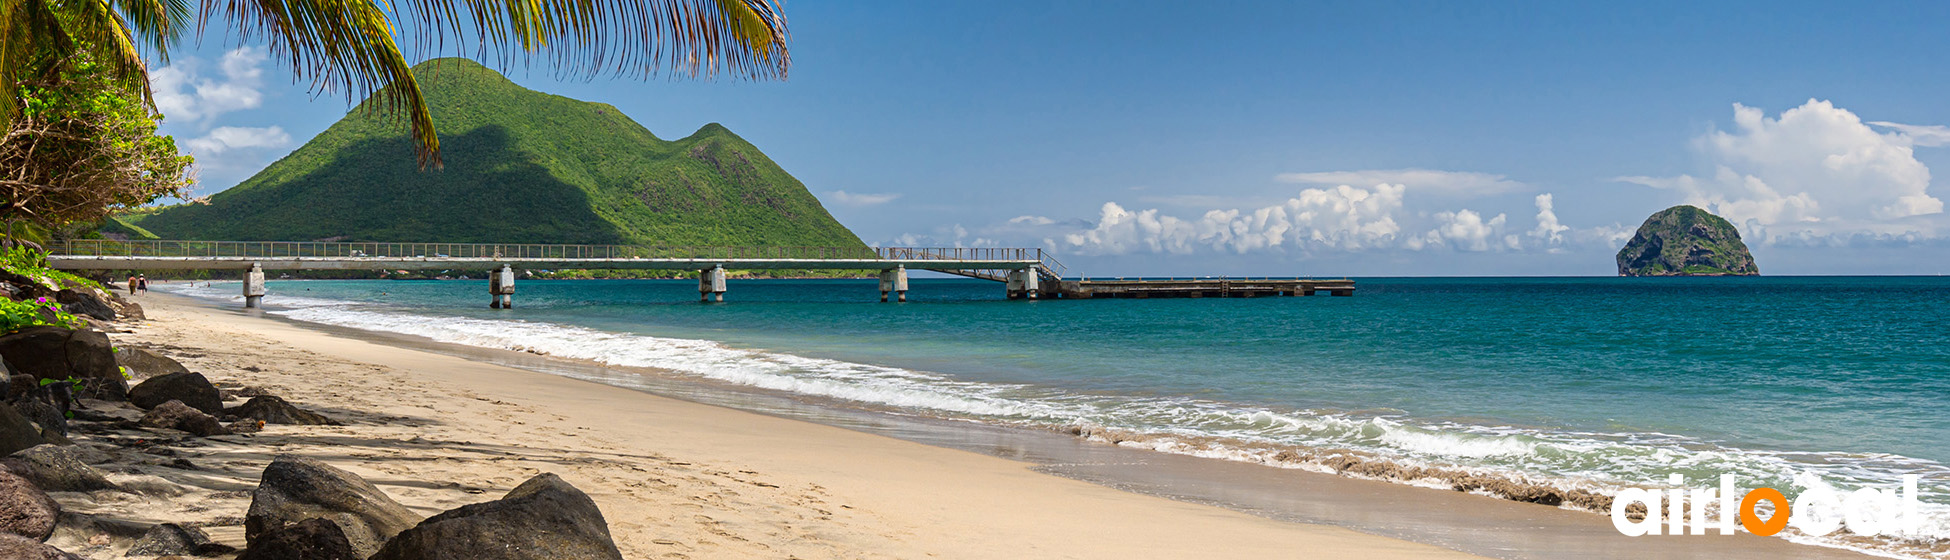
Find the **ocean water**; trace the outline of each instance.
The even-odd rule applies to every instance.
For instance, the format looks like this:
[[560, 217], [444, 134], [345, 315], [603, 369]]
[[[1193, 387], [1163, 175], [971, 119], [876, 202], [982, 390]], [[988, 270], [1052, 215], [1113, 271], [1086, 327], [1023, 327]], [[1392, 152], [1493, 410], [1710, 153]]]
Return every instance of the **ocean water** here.
[[[1792, 537], [1810, 543], [1874, 549], [1899, 556], [1941, 558], [1950, 533], [1950, 278], [1573, 278], [1361, 279], [1356, 297], [1050, 301], [1006, 301], [1000, 284], [962, 279], [915, 279], [906, 304], [877, 304], [876, 283], [868, 280], [733, 281], [724, 304], [698, 304], [693, 281], [520, 281], [515, 310], [488, 310], [485, 281], [271, 281], [271, 312], [300, 320], [629, 366], [664, 368], [678, 375], [799, 394], [862, 408], [1114, 437], [1122, 445], [1295, 468], [1326, 469], [1282, 450], [1356, 454], [1411, 465], [1463, 470], [1608, 493], [1622, 487], [1659, 487], [1674, 472], [1703, 488], [1734, 472], [1743, 488], [1894, 488], [1904, 474], [1920, 474], [1926, 522], [1920, 534], [1874, 540]], [[236, 283], [158, 286], [213, 299], [235, 299]]]

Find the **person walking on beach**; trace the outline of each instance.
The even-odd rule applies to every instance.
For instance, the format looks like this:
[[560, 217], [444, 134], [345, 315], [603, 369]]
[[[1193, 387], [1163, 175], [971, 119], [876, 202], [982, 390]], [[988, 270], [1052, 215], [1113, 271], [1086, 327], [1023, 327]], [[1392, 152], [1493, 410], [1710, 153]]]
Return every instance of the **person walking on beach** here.
[[145, 275], [139, 275], [136, 279], [136, 288], [142, 293], [146, 293], [148, 286], [148, 282]]
[[135, 275], [130, 275], [127, 280], [126, 287], [127, 291], [132, 295], [136, 293], [137, 289], [137, 280]]

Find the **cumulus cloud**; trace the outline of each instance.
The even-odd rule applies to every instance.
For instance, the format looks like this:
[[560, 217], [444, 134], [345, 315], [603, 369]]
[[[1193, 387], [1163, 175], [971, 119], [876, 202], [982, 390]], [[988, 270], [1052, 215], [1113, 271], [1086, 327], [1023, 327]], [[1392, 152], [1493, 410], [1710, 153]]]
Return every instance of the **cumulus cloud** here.
[[1563, 234], [1571, 228], [1560, 223], [1554, 211], [1554, 202], [1552, 193], [1546, 193], [1535, 196], [1534, 202], [1538, 212], [1536, 216], [1537, 225], [1529, 234], [1532, 238], [1551, 245], [1561, 244], [1564, 239]]
[[[1733, 130], [1710, 132], [1696, 139], [1693, 147], [1713, 165], [1712, 172], [1703, 176], [1683, 175], [1671, 177], [1628, 176], [1616, 180], [1677, 191], [1687, 203], [1703, 206], [1750, 230], [1750, 236], [1769, 242], [1793, 238], [1866, 235], [1934, 235], [1933, 225], [1916, 217], [1943, 213], [1943, 201], [1929, 194], [1930, 170], [1914, 157], [1913, 147], [1939, 145], [1950, 140], [1941, 128], [1864, 122], [1856, 115], [1827, 101], [1812, 100], [1770, 118], [1761, 109], [1735, 104]], [[1872, 124], [1893, 130], [1878, 132]]]
[[214, 128], [205, 136], [189, 140], [184, 145], [193, 153], [206, 156], [220, 154], [234, 149], [273, 148], [282, 147], [290, 144], [292, 139], [281, 127], [275, 126], [254, 128], [250, 127], [226, 127]]
[[1368, 189], [1342, 185], [1329, 189], [1311, 188], [1280, 204], [1251, 210], [1212, 210], [1192, 220], [1162, 214], [1156, 209], [1132, 212], [1112, 201], [1101, 206], [1099, 219], [1088, 229], [1062, 235], [1055, 244], [1086, 254], [1122, 254], [1134, 252], [1185, 254], [1204, 249], [1241, 253], [1274, 248], [1359, 250], [1367, 247], [1391, 244], [1401, 230], [1394, 216], [1402, 208], [1403, 185], [1380, 184]]
[[1474, 172], [1463, 172], [1408, 168], [1404, 169], [1343, 171], [1280, 174], [1276, 177], [1280, 182], [1325, 185], [1365, 185], [1386, 184], [1401, 185], [1419, 193], [1440, 194], [1455, 196], [1482, 196], [1508, 193], [1527, 189], [1526, 185], [1509, 179], [1503, 175]]
[[1434, 215], [1438, 226], [1421, 235], [1408, 238], [1403, 242], [1403, 247], [1412, 250], [1447, 247], [1462, 251], [1481, 252], [1492, 250], [1516, 250], [1521, 248], [1520, 240], [1514, 235], [1506, 235], [1504, 231], [1507, 220], [1505, 214], [1499, 214], [1485, 221], [1480, 213], [1467, 209], [1452, 212], [1440, 212]]
[[897, 199], [902, 195], [896, 193], [882, 193], [878, 194], [860, 193], [852, 193], [842, 190], [835, 190], [828, 193], [829, 197], [839, 204], [851, 206], [870, 206], [884, 204]]
[[206, 72], [206, 60], [191, 57], [180, 59], [175, 63], [150, 73], [151, 88], [158, 109], [167, 119], [179, 123], [205, 125], [221, 114], [260, 107], [263, 101], [262, 83], [263, 73], [262, 64], [269, 58], [262, 47], [244, 46], [225, 53], [218, 62], [216, 73]]
[[951, 247], [956, 248], [979, 247], [998, 247], [1003, 245], [995, 239], [977, 236], [961, 224], [955, 224], [935, 228], [931, 233], [905, 233], [894, 237], [884, 246], [901, 247]]

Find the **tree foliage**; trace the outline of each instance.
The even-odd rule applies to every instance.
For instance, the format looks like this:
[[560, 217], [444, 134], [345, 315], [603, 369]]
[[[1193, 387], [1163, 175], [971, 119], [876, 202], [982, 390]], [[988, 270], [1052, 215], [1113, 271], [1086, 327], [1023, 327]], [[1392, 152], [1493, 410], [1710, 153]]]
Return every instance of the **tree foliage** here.
[[182, 196], [190, 182], [191, 157], [180, 154], [172, 137], [155, 134], [160, 116], [153, 113], [139, 92], [117, 77], [114, 65], [94, 62], [85, 54], [60, 64], [66, 71], [40, 75], [13, 88], [21, 107], [0, 139], [0, 221], [6, 222], [9, 239], [18, 233], [13, 227], [23, 222], [40, 231], [56, 230], [73, 222], [100, 222], [115, 211], [147, 204], [163, 196]]
[[[324, 90], [341, 92], [351, 100], [370, 98], [407, 118], [421, 167], [439, 164], [439, 140], [417, 80], [394, 37], [406, 32], [422, 50], [441, 51], [452, 45], [464, 54], [509, 62], [548, 57], [558, 73], [589, 75], [608, 73], [648, 76], [665, 67], [684, 75], [716, 75], [720, 70], [755, 79], [784, 77], [789, 63], [784, 19], [772, 0], [216, 0], [204, 0], [193, 15], [188, 0], [0, 0], [0, 84], [22, 84], [36, 75], [70, 70], [39, 64], [43, 53], [82, 53], [94, 59], [124, 88], [148, 95], [146, 70], [138, 49], [149, 48], [165, 61], [170, 47], [190, 26], [227, 28], [241, 41], [263, 40], [299, 79]], [[0, 117], [11, 118], [24, 104], [17, 94], [0, 98]]]

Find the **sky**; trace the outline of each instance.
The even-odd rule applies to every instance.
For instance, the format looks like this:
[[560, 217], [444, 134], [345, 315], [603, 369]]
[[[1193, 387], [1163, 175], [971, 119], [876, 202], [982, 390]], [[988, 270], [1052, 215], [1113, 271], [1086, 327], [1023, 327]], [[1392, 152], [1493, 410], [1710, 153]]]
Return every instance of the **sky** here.
[[[1949, 3], [1521, 2], [874, 2], [786, 1], [792, 65], [786, 81], [569, 78], [540, 65], [504, 68], [512, 79], [532, 89], [614, 105], [661, 137], [675, 140], [717, 121], [754, 144], [805, 184], [842, 223], [874, 245], [1043, 247], [1076, 273], [1095, 275], [1439, 276], [1616, 274], [1615, 254], [1648, 215], [1677, 203], [1703, 206], [1738, 225], [1764, 274], [1950, 274], [1950, 188], [1934, 184], [1931, 169], [1950, 167]], [[257, 44], [237, 42], [215, 28], [151, 71], [165, 130], [199, 160], [199, 194], [214, 193], [242, 181], [341, 118], [350, 107], [345, 95], [296, 81]]]

